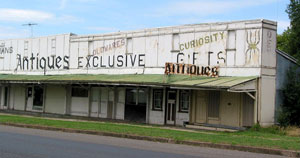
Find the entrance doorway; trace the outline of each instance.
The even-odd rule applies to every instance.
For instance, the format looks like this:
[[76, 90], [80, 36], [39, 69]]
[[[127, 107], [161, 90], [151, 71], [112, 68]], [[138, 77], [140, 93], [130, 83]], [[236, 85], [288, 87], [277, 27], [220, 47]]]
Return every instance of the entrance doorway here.
[[147, 95], [145, 90], [143, 89], [137, 89], [131, 88], [126, 90], [125, 116], [125, 120], [142, 123], [145, 123], [146, 121], [146, 109]]
[[4, 87], [4, 109], [8, 109], [8, 105], [9, 95], [9, 88], [8, 87]]
[[33, 109], [38, 110], [42, 110], [43, 106], [43, 95], [44, 91], [42, 87], [38, 86], [34, 86], [34, 91], [33, 95], [34, 93], [33, 102]]
[[43, 87], [39, 86], [34, 86], [32, 85], [27, 87], [26, 102], [27, 102], [26, 106], [26, 110], [40, 110], [38, 111], [43, 110], [43, 101], [44, 91]]
[[175, 124], [176, 107], [176, 91], [168, 91], [167, 93], [167, 97], [166, 112], [166, 124], [173, 125]]

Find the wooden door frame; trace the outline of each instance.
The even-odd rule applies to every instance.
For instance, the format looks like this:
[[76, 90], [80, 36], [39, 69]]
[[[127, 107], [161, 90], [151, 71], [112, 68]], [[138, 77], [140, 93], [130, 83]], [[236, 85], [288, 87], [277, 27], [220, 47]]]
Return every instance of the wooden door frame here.
[[[164, 116], [165, 120], [165, 125], [176, 125], [176, 112], [177, 108], [176, 110], [177, 96], [178, 98], [177, 93], [177, 89], [166, 89], [165, 98], [166, 96], [165, 105], [165, 118]], [[168, 107], [167, 109], [168, 104], [169, 96], [168, 97], [169, 92], [174, 92], [176, 96], [174, 100], [175, 113], [174, 114], [174, 123], [169, 124], [167, 123], [167, 119]]]

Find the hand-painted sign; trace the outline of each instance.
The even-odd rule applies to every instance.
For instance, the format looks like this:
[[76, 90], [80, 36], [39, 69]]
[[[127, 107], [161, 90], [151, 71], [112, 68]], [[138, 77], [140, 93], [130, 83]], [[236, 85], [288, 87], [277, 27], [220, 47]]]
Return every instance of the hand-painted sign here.
[[198, 38], [184, 43], [180, 43], [179, 46], [180, 51], [186, 50], [188, 49], [197, 47], [207, 44], [214, 42], [216, 42], [224, 39], [224, 32], [217, 32], [210, 35], [202, 36]]
[[13, 53], [13, 47], [5, 47], [5, 43], [2, 43], [0, 46], [0, 54], [9, 54]]
[[[93, 55], [85, 57], [78, 57], [78, 62], [77, 60], [78, 67], [76, 68], [103, 68], [126, 67], [136, 67], [134, 66], [144, 67], [145, 65], [145, 54], [129, 54], [127, 55], [107, 55], [109, 56], [101, 55], [99, 56]], [[36, 56], [32, 53], [30, 57], [24, 56], [22, 58], [21, 54], [17, 54], [17, 66], [16, 70], [20, 69], [21, 70], [30, 70], [49, 69], [47, 70], [54, 69], [69, 69], [70, 63], [70, 57], [68, 56], [56, 56], [40, 57], [38, 53]]]
[[125, 39], [119, 39], [121, 40], [117, 40], [111, 43], [101, 47], [97, 48], [93, 50], [93, 55], [98, 55], [100, 54], [114, 49], [117, 48], [121, 47], [125, 45]]
[[194, 75], [205, 76], [214, 77], [218, 77], [219, 73], [218, 67], [216, 66], [213, 67], [209, 66], [199, 66], [191, 64], [187, 64], [173, 63], [168, 63], [168, 61], [165, 65], [165, 73], [166, 75], [171, 74], [179, 74]]
[[28, 70], [51, 69], [58, 69], [62, 68], [65, 69], [69, 69], [69, 56], [65, 56], [61, 57], [62, 56], [56, 56], [40, 57], [38, 53], [36, 56], [32, 53], [30, 57], [22, 57], [21, 54], [17, 54], [17, 64], [16, 71], [17, 69], [24, 70]]

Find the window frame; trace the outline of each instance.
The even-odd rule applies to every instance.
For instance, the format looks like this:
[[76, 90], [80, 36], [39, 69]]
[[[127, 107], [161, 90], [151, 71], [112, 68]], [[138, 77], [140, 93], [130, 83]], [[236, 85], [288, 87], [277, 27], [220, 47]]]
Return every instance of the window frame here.
[[[191, 99], [191, 91], [189, 90], [180, 90], [179, 95], [179, 108], [178, 112], [184, 113], [188, 113], [190, 109]], [[188, 106], [186, 110], [182, 108], [183, 104], [182, 104], [183, 102], [182, 101], [183, 99], [182, 94], [186, 94], [188, 95], [188, 99], [187, 103], [188, 101]]]
[[[153, 93], [152, 102], [152, 110], [155, 111], [163, 111], [163, 95], [164, 97], [163, 89], [153, 89], [152, 95]], [[159, 92], [161, 93], [160, 105], [162, 106], [159, 108], [158, 109], [155, 105], [155, 99], [156, 101], [155, 97], [155, 93], [156, 93]]]

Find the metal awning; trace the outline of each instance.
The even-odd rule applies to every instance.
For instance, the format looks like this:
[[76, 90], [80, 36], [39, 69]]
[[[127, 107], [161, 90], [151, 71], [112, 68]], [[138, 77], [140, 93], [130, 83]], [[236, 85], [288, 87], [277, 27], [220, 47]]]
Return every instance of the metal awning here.
[[107, 75], [101, 74], [95, 75], [89, 74], [55, 75], [26, 75], [4, 74], [0, 74], [0, 83], [41, 83], [64, 84], [88, 84], [111, 85], [128, 85], [151, 86], [159, 86], [182, 87], [186, 87], [196, 89], [202, 89], [200, 88], [209, 89], [228, 89], [235, 86], [255, 80], [257, 77], [252, 76], [248, 77], [214, 77], [216, 78], [200, 76], [178, 75], [149, 74], [115, 75]]

